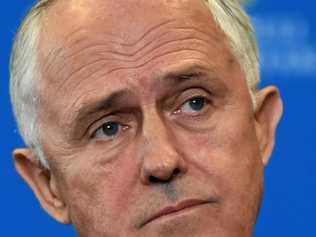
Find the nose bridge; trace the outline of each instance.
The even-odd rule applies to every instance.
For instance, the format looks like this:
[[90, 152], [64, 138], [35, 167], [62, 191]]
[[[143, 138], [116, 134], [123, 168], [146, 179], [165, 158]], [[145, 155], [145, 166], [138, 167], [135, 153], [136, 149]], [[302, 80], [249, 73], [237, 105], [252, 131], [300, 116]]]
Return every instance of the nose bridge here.
[[166, 152], [170, 154], [177, 153], [171, 138], [173, 137], [172, 131], [168, 130], [168, 126], [164, 120], [165, 119], [161, 116], [159, 114], [156, 110], [152, 110], [145, 114], [144, 116], [142, 134], [143, 132], [143, 137], [145, 141], [145, 153], [154, 153], [158, 151], [158, 153], [162, 152], [162, 151]]
[[177, 174], [182, 173], [186, 171], [186, 165], [183, 158], [179, 152], [176, 145], [176, 141], [173, 135], [171, 129], [170, 131], [167, 124], [162, 117], [156, 111], [152, 111], [144, 116], [142, 133], [144, 140], [144, 148], [143, 155], [142, 159], [141, 176], [142, 181], [147, 184], [154, 180], [162, 182], [168, 181], [172, 178]]

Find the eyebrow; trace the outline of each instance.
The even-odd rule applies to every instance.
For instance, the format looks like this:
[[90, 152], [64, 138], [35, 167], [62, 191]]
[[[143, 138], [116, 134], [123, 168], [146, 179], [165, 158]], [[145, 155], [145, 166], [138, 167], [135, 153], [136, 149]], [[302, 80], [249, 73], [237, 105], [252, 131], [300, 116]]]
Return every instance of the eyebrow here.
[[214, 71], [195, 64], [187, 66], [185, 68], [181, 68], [181, 67], [177, 69], [163, 73], [157, 77], [157, 79], [168, 86], [171, 86], [180, 84], [187, 81], [192, 81], [198, 79], [203, 79], [201, 78], [207, 76], [207, 78], [211, 83], [215, 78], [214, 74], [215, 75]]
[[[223, 82], [219, 84], [219, 81], [213, 74], [212, 70], [196, 65], [192, 65], [184, 68], [179, 68], [176, 70], [164, 72], [157, 76], [154, 80], [158, 80], [158, 83], [164, 85], [162, 87], [171, 88], [177, 85], [183, 84], [184, 82], [197, 80], [202, 81], [207, 81], [207, 83], [215, 86], [219, 88], [223, 88]], [[130, 102], [130, 98], [135, 95], [131, 89], [127, 88], [121, 90], [115, 91], [99, 99], [98, 100], [80, 108], [76, 112], [73, 122], [80, 123], [88, 118], [93, 115], [101, 111], [108, 110], [112, 110], [113, 108], [124, 107], [124, 106], [129, 107], [126, 103], [127, 101]], [[122, 106], [125, 102], [126, 105]]]
[[91, 103], [88, 104], [90, 105], [83, 106], [76, 112], [75, 119], [72, 121], [76, 121], [80, 122], [83, 121], [88, 117], [98, 112], [106, 109], [110, 110], [112, 108], [117, 106], [122, 101], [127, 99], [132, 93], [131, 91], [127, 89], [122, 89], [124, 90], [119, 90], [114, 92], [109, 95], [107, 95], [103, 98]]

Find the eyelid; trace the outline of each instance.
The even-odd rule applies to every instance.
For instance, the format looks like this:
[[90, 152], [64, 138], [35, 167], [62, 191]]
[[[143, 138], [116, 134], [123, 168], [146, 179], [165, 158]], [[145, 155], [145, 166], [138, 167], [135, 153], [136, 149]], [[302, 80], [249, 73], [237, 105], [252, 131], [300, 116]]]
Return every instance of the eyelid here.
[[186, 90], [178, 96], [177, 96], [176, 100], [177, 108], [178, 109], [185, 103], [194, 98], [201, 97], [205, 98], [207, 100], [205, 101], [211, 102], [211, 93], [208, 91], [202, 88], [191, 88]]

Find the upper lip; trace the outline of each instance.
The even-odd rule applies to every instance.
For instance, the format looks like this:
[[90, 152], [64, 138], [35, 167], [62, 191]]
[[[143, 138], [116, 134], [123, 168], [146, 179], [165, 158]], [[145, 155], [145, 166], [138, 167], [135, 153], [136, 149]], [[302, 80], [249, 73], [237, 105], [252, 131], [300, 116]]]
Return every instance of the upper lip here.
[[200, 205], [207, 204], [215, 202], [214, 200], [204, 200], [194, 199], [190, 199], [188, 200], [184, 200], [173, 206], [168, 206], [162, 209], [150, 217], [142, 226], [143, 226], [156, 219], [163, 216], [180, 211], [184, 209]]

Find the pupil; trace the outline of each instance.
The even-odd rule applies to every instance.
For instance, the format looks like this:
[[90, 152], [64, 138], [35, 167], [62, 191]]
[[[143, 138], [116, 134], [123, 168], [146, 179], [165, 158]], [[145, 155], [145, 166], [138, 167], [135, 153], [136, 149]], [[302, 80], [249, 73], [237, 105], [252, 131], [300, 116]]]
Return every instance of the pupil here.
[[200, 97], [196, 97], [198, 98], [193, 98], [190, 102], [190, 104], [189, 102], [191, 108], [196, 111], [197, 111], [201, 110], [204, 106], [205, 102], [204, 98]]
[[119, 128], [118, 124], [113, 122], [109, 123], [108, 123], [103, 126], [103, 132], [108, 136], [113, 136], [118, 132]]

